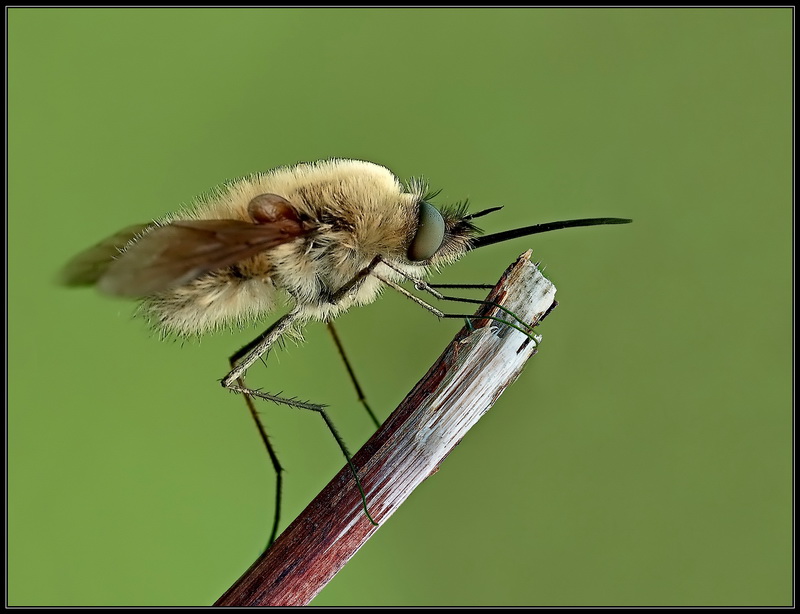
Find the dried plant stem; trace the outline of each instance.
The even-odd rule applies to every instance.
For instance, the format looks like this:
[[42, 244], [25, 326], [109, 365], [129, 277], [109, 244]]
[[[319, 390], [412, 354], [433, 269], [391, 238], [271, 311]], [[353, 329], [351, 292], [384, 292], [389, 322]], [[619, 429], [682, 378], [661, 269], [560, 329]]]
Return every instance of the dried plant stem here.
[[[441, 462], [520, 373], [525, 363], [536, 351], [536, 344], [522, 332], [487, 319], [473, 319], [470, 326], [463, 329], [396, 410], [352, 459], [364, 488], [371, 513], [379, 525], [383, 524], [422, 481], [437, 471]], [[352, 472], [345, 466], [275, 542], [214, 605], [223, 606], [306, 605], [326, 585], [378, 528], [366, 519]], [[524, 322], [537, 323], [555, 306], [555, 288], [535, 267], [528, 252], [511, 265], [487, 299], [501, 304]], [[476, 315], [509, 318], [502, 311], [487, 304]]]

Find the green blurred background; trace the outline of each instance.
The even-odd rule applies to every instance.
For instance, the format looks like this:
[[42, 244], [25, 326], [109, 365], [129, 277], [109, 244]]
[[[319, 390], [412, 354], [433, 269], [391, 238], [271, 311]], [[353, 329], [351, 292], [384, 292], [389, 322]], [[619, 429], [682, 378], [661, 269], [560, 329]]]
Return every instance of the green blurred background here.
[[[242, 402], [218, 387], [230, 355], [273, 320], [196, 341], [161, 343], [127, 303], [54, 286], [56, 271], [70, 256], [121, 227], [160, 216], [222, 181], [284, 164], [336, 156], [366, 159], [387, 165], [403, 179], [422, 175], [443, 192], [434, 203], [469, 198], [474, 209], [503, 204], [504, 210], [480, 221], [489, 232], [556, 219], [610, 215], [636, 218], [634, 225], [562, 231], [486, 248], [444, 271], [437, 281], [494, 283], [508, 263], [530, 246], [558, 288], [559, 307], [541, 328], [545, 342], [522, 376], [450, 456], [313, 602], [317, 605], [624, 605], [776, 606], [792, 601], [792, 191], [792, 12], [789, 8], [708, 10], [474, 9], [10, 9], [8, 13], [9, 242], [8, 601], [11, 605], [202, 605], [212, 603], [258, 556], [271, 524], [274, 478]], [[385, 418], [459, 329], [391, 294], [338, 320], [340, 332], [374, 408]], [[251, 373], [253, 384], [332, 404], [334, 418], [353, 450], [372, 433], [323, 325], [314, 324], [303, 346], [291, 346]], [[284, 519], [290, 521], [344, 463], [318, 417], [265, 404], [268, 425], [287, 471]]]

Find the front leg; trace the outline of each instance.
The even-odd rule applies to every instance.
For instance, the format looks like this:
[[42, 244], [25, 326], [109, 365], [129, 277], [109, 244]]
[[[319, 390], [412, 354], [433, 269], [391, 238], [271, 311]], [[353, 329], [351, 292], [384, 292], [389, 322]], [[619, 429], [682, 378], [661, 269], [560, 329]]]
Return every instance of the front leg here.
[[[272, 346], [290, 327], [299, 317], [302, 312], [302, 308], [298, 305], [269, 328], [255, 344], [244, 348], [244, 355], [236, 359], [236, 365], [221, 381], [222, 387], [239, 392], [243, 392], [236, 383], [256, 361], [267, 352]], [[376, 266], [382, 262], [381, 256], [376, 256], [367, 266], [356, 274], [351, 280], [330, 296], [329, 303], [336, 305], [353, 292], [357, 290], [367, 276], [372, 273]], [[302, 404], [298, 405], [294, 402], [286, 403], [287, 399], [278, 398], [277, 402], [302, 407], [309, 404]]]
[[300, 316], [300, 311], [299, 306], [295, 308], [272, 325], [252, 348], [241, 358], [235, 361], [236, 363], [231, 371], [221, 382], [222, 386], [228, 389], [243, 392], [237, 389], [236, 381], [245, 374], [249, 367], [268, 351], [272, 346]]

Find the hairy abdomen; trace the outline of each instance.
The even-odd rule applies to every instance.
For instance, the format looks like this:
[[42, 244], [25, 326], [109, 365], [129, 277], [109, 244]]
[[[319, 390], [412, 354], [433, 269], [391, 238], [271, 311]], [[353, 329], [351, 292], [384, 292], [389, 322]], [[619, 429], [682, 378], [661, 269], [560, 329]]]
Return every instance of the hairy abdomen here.
[[150, 323], [164, 334], [173, 334], [181, 336], [193, 336], [227, 327], [239, 328], [266, 315], [275, 308], [277, 291], [269, 278], [243, 277], [233, 268], [209, 274], [184, 285], [148, 298], [142, 304], [140, 310]]

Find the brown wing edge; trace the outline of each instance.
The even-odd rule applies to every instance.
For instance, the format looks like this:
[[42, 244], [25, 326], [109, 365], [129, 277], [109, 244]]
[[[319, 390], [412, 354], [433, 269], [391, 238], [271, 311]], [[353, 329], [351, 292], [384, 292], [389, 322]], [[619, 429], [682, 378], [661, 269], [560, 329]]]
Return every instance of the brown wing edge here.
[[169, 224], [152, 229], [139, 238], [109, 264], [96, 281], [99, 290], [107, 294], [132, 298], [147, 297], [186, 284], [210, 272], [224, 268], [307, 234], [311, 230], [297, 220], [283, 219], [267, 225], [228, 219], [224, 220], [177, 220]]
[[148, 223], [132, 225], [117, 232], [89, 248], [77, 254], [67, 262], [59, 272], [56, 278], [56, 283], [69, 287], [82, 287], [95, 285], [106, 272], [111, 265], [128, 244], [156, 224], [151, 222]]

